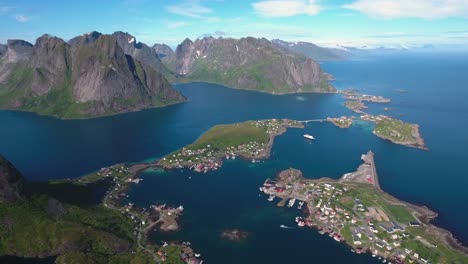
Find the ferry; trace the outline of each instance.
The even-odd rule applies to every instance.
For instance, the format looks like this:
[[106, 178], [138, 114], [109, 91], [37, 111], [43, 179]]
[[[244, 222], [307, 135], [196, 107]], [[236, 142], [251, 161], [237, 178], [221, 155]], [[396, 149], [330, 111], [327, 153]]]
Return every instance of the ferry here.
[[303, 134], [304, 138], [311, 140], [315, 140], [315, 139], [312, 135], [308, 134], [304, 134], [304, 136]]

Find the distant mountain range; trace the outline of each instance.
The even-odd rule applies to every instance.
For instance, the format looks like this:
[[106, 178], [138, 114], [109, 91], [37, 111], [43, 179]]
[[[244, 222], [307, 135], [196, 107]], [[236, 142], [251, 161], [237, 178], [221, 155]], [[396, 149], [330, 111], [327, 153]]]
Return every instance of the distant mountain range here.
[[288, 51], [306, 56], [314, 60], [319, 61], [330, 61], [343, 60], [351, 56], [352, 52], [346, 49], [340, 48], [333, 48], [321, 47], [312, 43], [304, 42], [291, 42], [275, 39], [271, 41], [275, 45], [280, 48]]
[[230, 87], [278, 94], [302, 92], [328, 92], [335, 90], [328, 82], [329, 76], [321, 70], [320, 65], [313, 60], [302, 55], [293, 53], [280, 48], [269, 40], [263, 38], [259, 39], [250, 37], [238, 39], [205, 37], [194, 41], [187, 39], [178, 46], [174, 54], [167, 56], [163, 60], [166, 66], [177, 74], [179, 78], [189, 81], [200, 81], [223, 84]]
[[166, 105], [181, 102], [186, 100], [178, 91], [174, 90], [162, 73], [166, 68], [161, 62], [155, 50], [141, 43], [137, 43], [135, 39], [129, 35], [118, 31], [112, 35], [104, 35], [97, 32], [91, 32], [71, 39], [68, 43], [59, 38], [48, 35], [44, 35], [37, 39], [34, 45], [22, 40], [9, 40], [7, 45], [0, 48], [0, 107], [6, 109], [31, 111], [63, 118], [74, 118], [91, 117], [125, 112]]

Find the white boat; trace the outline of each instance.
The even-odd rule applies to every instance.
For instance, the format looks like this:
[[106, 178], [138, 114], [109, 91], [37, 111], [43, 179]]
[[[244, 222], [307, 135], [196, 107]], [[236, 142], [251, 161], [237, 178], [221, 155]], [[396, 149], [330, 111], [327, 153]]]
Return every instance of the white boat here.
[[285, 225], [280, 225], [280, 228], [288, 229], [291, 228]]
[[288, 204], [288, 207], [290, 207], [294, 206], [294, 204], [296, 200], [296, 198], [295, 200], [294, 198], [290, 200]]
[[301, 210], [304, 204], [303, 200], [302, 202], [301, 200], [298, 205], [298, 209]]
[[275, 197], [274, 195], [270, 195], [268, 199], [268, 201], [273, 201]]
[[316, 139], [312, 136], [313, 135], [307, 134], [302, 135], [304, 136], [304, 138], [311, 140], [312, 140]]

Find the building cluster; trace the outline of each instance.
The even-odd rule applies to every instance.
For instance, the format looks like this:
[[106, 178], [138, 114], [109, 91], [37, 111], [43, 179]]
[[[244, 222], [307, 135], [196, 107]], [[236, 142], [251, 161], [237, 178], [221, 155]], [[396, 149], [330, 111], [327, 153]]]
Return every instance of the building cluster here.
[[164, 243], [164, 245], [159, 249], [157, 253], [162, 262], [165, 262], [168, 258], [168, 254], [165, 250], [166, 248], [170, 246], [174, 246], [180, 249], [179, 256], [182, 261], [187, 264], [202, 264], [203, 262], [204, 261], [200, 259], [200, 254], [193, 252], [195, 251], [191, 248], [191, 244], [188, 242], [183, 242], [179, 244], [173, 244], [175, 243], [170, 244]]
[[359, 197], [359, 193], [346, 184], [328, 181], [316, 181], [292, 176], [286, 177], [282, 176], [278, 181], [268, 179], [261, 188], [264, 193], [270, 196], [268, 200], [272, 201], [274, 196], [280, 198], [292, 208], [297, 200], [299, 210], [305, 202], [308, 214], [296, 218], [297, 225], [301, 227], [314, 227], [322, 234], [327, 234], [337, 241], [344, 241], [352, 247], [352, 251], [358, 253], [368, 252], [374, 256], [380, 258], [384, 263], [388, 261], [392, 263], [428, 263], [432, 262], [420, 253], [417, 248], [405, 247], [413, 244], [412, 239], [427, 245], [429, 243], [422, 238], [413, 236], [406, 230], [408, 226], [419, 225], [419, 222], [403, 223], [398, 223], [381, 208], [368, 201], [363, 202]]
[[[221, 167], [224, 159], [235, 159], [239, 157], [251, 160], [254, 164], [259, 159], [263, 158], [268, 150], [267, 142], [250, 141], [242, 144], [230, 146], [221, 149], [213, 146], [211, 143], [204, 146], [195, 148], [188, 146], [164, 158], [159, 162], [163, 167], [170, 168], [189, 168], [199, 172], [205, 172], [216, 170]], [[251, 121], [251, 124], [257, 128], [264, 128], [267, 136], [274, 136], [283, 133], [288, 126], [300, 127], [301, 125], [298, 121], [271, 119], [269, 120]]]

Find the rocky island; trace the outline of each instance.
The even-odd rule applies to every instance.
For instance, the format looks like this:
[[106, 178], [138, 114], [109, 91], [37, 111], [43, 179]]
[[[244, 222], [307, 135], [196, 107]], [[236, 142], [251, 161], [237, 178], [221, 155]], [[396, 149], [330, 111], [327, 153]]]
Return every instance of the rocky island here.
[[358, 93], [356, 90], [350, 89], [346, 89], [348, 90], [341, 90], [337, 92], [341, 94], [342, 94], [347, 101], [345, 103], [345, 107], [355, 112], [360, 114], [364, 114], [363, 110], [369, 108], [363, 103], [365, 102], [376, 103], [390, 103], [391, 100], [387, 98], [380, 96], [378, 96], [363, 94]]
[[340, 128], [350, 128], [353, 123], [353, 117], [349, 117], [343, 116], [342, 117], [336, 118], [329, 117], [326, 119], [327, 121], [332, 123]]
[[247, 238], [249, 235], [249, 233], [248, 232], [237, 229], [229, 229], [227, 230], [226, 230], [221, 233], [221, 237], [227, 240], [234, 241], [241, 241], [247, 239]]
[[413, 205], [399, 200], [386, 193], [380, 189], [372, 151], [361, 156], [364, 163], [354, 172], [345, 174], [338, 180], [326, 178], [316, 179], [304, 178], [300, 170], [292, 169], [282, 171], [275, 180], [267, 179], [261, 188], [264, 193], [270, 196], [270, 202], [276, 197], [282, 199], [284, 205], [288, 201], [288, 207], [293, 207], [298, 202], [298, 208], [306, 207], [307, 214], [296, 217], [298, 227], [312, 227], [318, 229], [321, 234], [327, 234], [339, 243], [343, 241], [357, 253], [367, 253], [393, 263], [466, 263], [468, 259], [468, 249], [463, 246], [447, 231], [431, 224], [430, 221], [438, 215], [426, 207]]
[[234, 159], [238, 157], [244, 159], [250, 160], [254, 163], [259, 160], [269, 158], [275, 137], [285, 133], [287, 128], [291, 127], [296, 128], [303, 128], [304, 126], [301, 122], [287, 119], [270, 119], [272, 120], [249, 121], [233, 124], [215, 126], [202, 135], [196, 142], [166, 156], [158, 161], [156, 164], [166, 169], [179, 168], [189, 168], [199, 172], [207, 172], [211, 170], [215, 170], [221, 167], [224, 159]]

